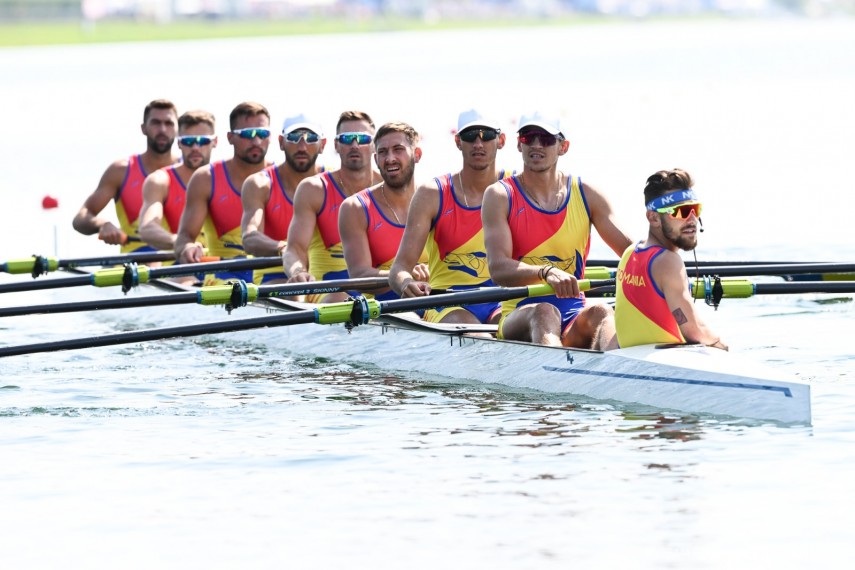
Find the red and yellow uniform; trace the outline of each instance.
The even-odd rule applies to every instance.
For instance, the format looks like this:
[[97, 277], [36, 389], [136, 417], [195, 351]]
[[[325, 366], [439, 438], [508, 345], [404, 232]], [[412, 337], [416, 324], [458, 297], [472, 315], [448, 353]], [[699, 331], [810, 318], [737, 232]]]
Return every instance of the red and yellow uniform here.
[[[533, 265], [552, 265], [580, 279], [584, 279], [585, 263], [590, 247], [590, 214], [582, 188], [581, 180], [577, 177], [568, 176], [565, 202], [555, 211], [542, 210], [530, 200], [520, 188], [518, 180], [515, 176], [501, 182], [508, 194], [509, 208], [508, 221], [512, 237], [512, 258]], [[517, 307], [534, 303], [547, 302], [557, 307], [562, 315], [562, 334], [567, 330], [575, 317], [584, 306], [584, 296], [562, 300], [554, 295], [550, 295], [502, 302], [502, 321]], [[499, 337], [502, 333], [500, 320]]]
[[650, 272], [651, 264], [665, 249], [659, 246], [650, 246], [642, 249], [639, 244], [630, 246], [623, 254], [617, 269], [616, 288], [615, 321], [619, 346], [623, 348], [645, 344], [668, 343], [685, 343], [685, 339], [669, 308], [664, 295], [657, 285]]
[[[367, 236], [371, 258], [372, 267], [382, 270], [388, 270], [393, 263], [404, 232], [405, 226], [392, 221], [385, 216], [368, 188], [356, 194], [357, 199], [361, 205], [367, 221]], [[393, 290], [374, 296], [379, 300], [396, 299], [400, 297]], [[418, 262], [423, 263], [427, 262], [427, 255], [423, 252]]]
[[163, 169], [169, 177], [168, 193], [165, 201], [163, 205], [163, 218], [167, 228], [172, 234], [177, 233], [181, 216], [183, 212], [186, 201], [186, 186], [176, 171], [174, 166], [170, 166]]
[[139, 216], [143, 200], [142, 187], [144, 181], [148, 174], [144, 169], [140, 155], [131, 155], [128, 160], [128, 165], [124, 179], [115, 198], [115, 204], [119, 227], [127, 236], [127, 242], [121, 246], [120, 253], [155, 251], [155, 249], [142, 241], [139, 235]]
[[316, 228], [308, 249], [309, 272], [319, 280], [346, 279], [348, 275], [340, 235], [338, 229], [338, 219], [339, 209], [346, 196], [330, 173], [324, 172], [321, 177], [325, 193], [323, 204], [317, 215]]
[[[211, 193], [208, 205], [208, 215], [203, 226], [203, 231], [210, 255], [226, 259], [245, 256], [242, 240], [241, 231], [242, 204], [239, 189], [234, 186], [225, 167], [225, 161], [221, 160], [210, 164], [212, 179]], [[229, 279], [241, 279], [248, 282], [252, 282], [252, 270], [229, 272], [205, 275], [204, 286], [220, 284]]]
[[[493, 285], [488, 269], [480, 206], [467, 206], [459, 202], [455, 194], [452, 173], [434, 179], [439, 191], [439, 205], [438, 214], [434, 220], [426, 244], [431, 287], [435, 289], [462, 290]], [[466, 309], [473, 313], [482, 323], [487, 323], [500, 307], [498, 302], [467, 305], [460, 307], [449, 307], [439, 310], [429, 310], [425, 312], [425, 321], [438, 322], [447, 314], [456, 310]], [[499, 179], [513, 175], [510, 171], [502, 170]]]

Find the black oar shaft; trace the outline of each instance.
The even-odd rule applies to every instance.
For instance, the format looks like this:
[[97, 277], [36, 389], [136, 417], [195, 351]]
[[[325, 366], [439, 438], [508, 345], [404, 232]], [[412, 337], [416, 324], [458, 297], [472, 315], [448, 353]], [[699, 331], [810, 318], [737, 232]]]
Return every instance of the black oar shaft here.
[[[228, 285], [205, 287], [195, 291], [172, 293], [168, 294], [74, 302], [45, 304], [16, 307], [0, 307], [0, 317], [18, 316], [32, 314], [49, 314], [100, 310], [197, 303], [211, 305], [232, 305], [234, 309], [247, 303], [235, 302], [235, 296], [227, 294], [234, 289]], [[388, 287], [388, 281], [385, 277], [319, 281], [288, 284], [276, 284], [257, 286], [258, 298], [286, 297], [310, 294], [325, 294], [343, 291], [355, 291], [370, 290]], [[252, 295], [248, 300], [255, 300], [256, 296]]]
[[809, 282], [797, 281], [799, 282], [775, 283], [761, 283], [755, 284], [755, 294], [788, 294], [811, 293], [855, 293], [855, 282], [849, 281], [825, 281]]
[[[789, 275], [807, 274], [842, 273], [855, 272], [855, 263], [836, 263], [829, 263], [794, 264], [788, 265], [783, 264], [761, 265], [729, 266], [711, 266], [701, 267], [699, 272], [700, 276], [738, 277], [757, 276], [778, 276], [785, 277]], [[696, 275], [695, 267], [687, 263], [686, 269], [690, 279]]]
[[[806, 263], [827, 263], [825, 262], [811, 262], [789, 261], [749, 261], [742, 260], [738, 261], [698, 261], [697, 266], [701, 267], [716, 266], [714, 267], [729, 266], [743, 266], [766, 265], [798, 265]], [[617, 267], [619, 260], [615, 259], [604, 260], [588, 259], [585, 265], [594, 266]], [[694, 267], [696, 264], [695, 260], [685, 259], [685, 263], [687, 267]]]
[[281, 284], [261, 285], [257, 288], [259, 298], [286, 297], [313, 294], [326, 294], [353, 290], [358, 291], [379, 289], [388, 287], [388, 279], [384, 277], [360, 278]]
[[165, 267], [155, 268], [149, 270], [149, 277], [153, 279], [165, 277], [185, 276], [203, 273], [213, 273], [223, 271], [240, 271], [273, 267], [282, 263], [281, 257], [258, 257], [256, 258], [234, 258], [227, 260], [194, 264], [189, 264], [173, 265]]
[[171, 261], [175, 259], [173, 252], [168, 251], [166, 252], [151, 252], [120, 254], [115, 256], [66, 259], [58, 261], [58, 266], [64, 268], [70, 268], [100, 265], [119, 265], [127, 263], [147, 263], [167, 261]]
[[0, 347], [0, 357], [68, 350], [109, 346], [174, 338], [242, 331], [275, 326], [310, 323], [316, 322], [316, 313], [314, 309], [305, 310], [260, 317], [222, 321], [193, 325], [186, 325], [120, 333], [109, 334], [101, 336], [5, 347]]
[[68, 287], [74, 287], [88, 285], [92, 283], [91, 276], [86, 275], [82, 276], [77, 276], [53, 279], [48, 279], [32, 281], [25, 281], [0, 284], [0, 293], [4, 293], [30, 291], [43, 290]]
[[106, 299], [76, 302], [59, 303], [14, 307], [0, 307], [0, 317], [19, 316], [33, 314], [51, 314], [113, 309], [185, 304], [197, 302], [198, 296], [196, 292], [186, 292], [160, 295], [133, 297], [114, 299]]

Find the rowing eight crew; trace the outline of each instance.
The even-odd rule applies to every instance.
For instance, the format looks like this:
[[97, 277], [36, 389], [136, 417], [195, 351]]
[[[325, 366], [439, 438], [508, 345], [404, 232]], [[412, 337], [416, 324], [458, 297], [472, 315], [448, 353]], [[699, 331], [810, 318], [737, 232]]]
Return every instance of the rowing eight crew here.
[[[694, 249], [701, 206], [693, 194], [691, 177], [682, 170], [660, 171], [649, 178], [644, 193], [650, 227], [647, 240], [634, 245], [617, 224], [607, 197], [591, 186], [558, 170], [558, 160], [570, 147], [557, 118], [535, 113], [521, 117], [516, 144], [524, 163], [520, 174], [497, 168], [496, 156], [507, 140], [498, 123], [473, 109], [460, 114], [454, 140], [464, 160], [460, 170], [437, 177], [415, 189], [413, 174], [422, 152], [417, 131], [405, 122], [386, 123], [376, 131], [368, 113], [346, 110], [337, 122], [335, 144], [341, 168], [329, 173], [315, 163], [327, 142], [321, 127], [301, 114], [286, 119], [278, 140], [286, 158], [279, 166], [265, 160], [271, 132], [269, 111], [260, 104], [245, 101], [231, 111], [228, 141], [234, 147], [233, 158], [208, 164], [216, 143], [214, 116], [203, 111], [187, 112], [177, 119], [174, 104], [159, 99], [146, 106], [142, 131], [148, 139], [146, 152], [113, 163], [75, 218], [74, 227], [83, 233], [97, 233], [107, 243], [121, 243], [124, 251], [172, 248], [181, 263], [201, 262], [206, 245], [209, 253], [226, 259], [244, 255], [283, 255], [283, 269], [256, 274], [255, 282], [266, 282], [388, 276], [391, 288], [380, 297], [428, 295], [432, 288], [458, 290], [494, 285], [517, 286], [545, 282], [553, 287], [553, 296], [427, 311], [425, 320], [447, 323], [497, 323], [499, 337], [552, 345], [605, 349], [657, 342], [698, 342], [727, 349], [699, 319], [691, 304], [685, 266], [676, 251]], [[583, 278], [592, 224], [606, 244], [621, 257], [620, 273], [639, 277], [619, 282], [615, 312], [603, 304], [586, 305], [577, 283]], [[115, 200], [121, 229], [97, 216], [110, 199]], [[254, 276], [243, 273], [205, 276], [205, 285]], [[170, 155], [177, 121], [180, 162]], [[343, 293], [307, 299], [314, 302], [339, 302]], [[369, 163], [372, 153], [379, 173]]]

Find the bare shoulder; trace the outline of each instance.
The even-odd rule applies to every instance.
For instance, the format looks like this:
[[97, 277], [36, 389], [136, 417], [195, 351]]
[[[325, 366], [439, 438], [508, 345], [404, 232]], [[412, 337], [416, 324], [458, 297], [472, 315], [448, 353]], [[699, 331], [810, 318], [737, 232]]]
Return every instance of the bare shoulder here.
[[663, 250], [660, 254], [655, 257], [651, 265], [651, 270], [658, 282], [662, 279], [668, 280], [675, 279], [682, 281], [686, 278], [686, 271], [685, 264], [681, 256], [675, 252], [668, 250]]
[[424, 196], [428, 196], [432, 194], [439, 196], [439, 190], [435, 178], [431, 178], [421, 182], [416, 189], [416, 193]]
[[266, 191], [271, 188], [271, 180], [266, 170], [264, 170], [254, 173], [247, 177], [242, 186], [242, 193], [248, 190], [252, 191], [259, 190]]
[[586, 182], [581, 182], [581, 188], [582, 192], [588, 202], [594, 205], [599, 206], [603, 205], [608, 206], [608, 200], [604, 193], [594, 186], [591, 185]]
[[163, 169], [158, 169], [153, 172], [147, 176], [145, 180], [145, 184], [150, 185], [169, 185], [169, 174]]
[[187, 189], [188, 193], [210, 195], [212, 180], [213, 180], [211, 170], [210, 168], [200, 168], [193, 172], [189, 181]]

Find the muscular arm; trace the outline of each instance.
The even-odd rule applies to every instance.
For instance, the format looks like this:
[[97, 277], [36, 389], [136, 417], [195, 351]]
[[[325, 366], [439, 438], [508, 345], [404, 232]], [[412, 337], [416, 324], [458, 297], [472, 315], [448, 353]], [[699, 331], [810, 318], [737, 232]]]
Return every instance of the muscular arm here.
[[208, 213], [208, 202], [211, 196], [211, 172], [209, 168], [201, 168], [195, 171], [188, 184], [184, 211], [183, 211], [176, 236], [174, 251], [177, 259], [182, 263], [194, 263], [200, 261], [204, 251], [202, 244], [197, 241]]
[[257, 256], [274, 256], [281, 255], [285, 242], [275, 240], [263, 233], [264, 225], [264, 210], [269, 199], [271, 186], [270, 179], [263, 171], [249, 176], [242, 186], [241, 197], [243, 212], [241, 223], [242, 239], [244, 248], [247, 253]]
[[674, 252], [666, 251], [656, 258], [651, 267], [651, 275], [664, 294], [667, 303], [678, 324], [683, 335], [688, 342], [700, 343], [720, 348], [727, 349], [720, 339], [701, 319], [695, 310], [695, 306], [689, 290], [687, 273], [682, 259]]
[[384, 277], [388, 275], [388, 271], [373, 267], [367, 232], [368, 227], [365, 212], [361, 204], [355, 196], [351, 196], [343, 202], [339, 212], [338, 226], [349, 276], [355, 278]]
[[113, 162], [104, 172], [97, 187], [84, 203], [73, 219], [72, 224], [75, 230], [85, 235], [99, 234], [99, 238], [109, 244], [118, 245], [124, 241], [124, 234], [117, 226], [108, 220], [97, 215], [118, 195], [128, 167], [128, 159], [124, 159]]
[[628, 235], [618, 225], [610, 203], [604, 195], [594, 188], [583, 183], [583, 190], [589, 207], [592, 224], [605, 243], [620, 257], [632, 241]]
[[169, 186], [169, 176], [165, 171], [157, 170], [147, 177], [143, 185], [143, 202], [140, 213], [139, 233], [143, 241], [160, 250], [173, 250], [176, 237], [163, 227], [163, 206], [168, 196]]
[[288, 231], [287, 244], [283, 254], [283, 262], [284, 270], [290, 282], [312, 281], [315, 277], [309, 273], [308, 260], [308, 250], [317, 222], [317, 215], [323, 203], [324, 192], [322, 180], [317, 176], [313, 176], [302, 181], [296, 189], [294, 201], [294, 214]]
[[420, 258], [425, 246], [430, 231], [432, 220], [437, 216], [439, 205], [439, 192], [435, 183], [431, 181], [419, 187], [416, 191], [411, 202], [404, 232], [395, 260], [389, 271], [390, 288], [403, 297], [425, 296], [431, 292], [429, 282], [416, 279], [413, 275], [413, 271]]

